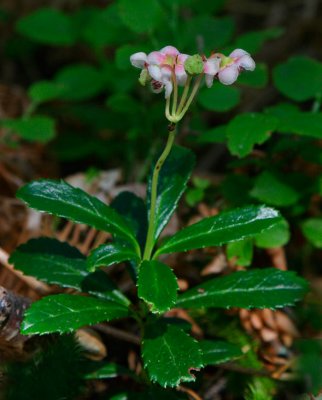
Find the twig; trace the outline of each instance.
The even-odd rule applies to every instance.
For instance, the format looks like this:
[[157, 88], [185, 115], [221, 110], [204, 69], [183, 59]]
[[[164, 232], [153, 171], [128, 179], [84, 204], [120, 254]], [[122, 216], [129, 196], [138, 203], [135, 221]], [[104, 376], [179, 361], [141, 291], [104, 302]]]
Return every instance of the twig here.
[[126, 332], [114, 327], [108, 325], [98, 324], [94, 326], [97, 330], [98, 330], [110, 336], [114, 337], [118, 339], [123, 340], [136, 345], [140, 345], [141, 341], [139, 337], [133, 334]]
[[180, 386], [177, 387], [177, 390], [188, 394], [190, 397], [191, 398], [195, 400], [202, 400], [202, 398], [195, 392], [191, 389], [180, 385]]

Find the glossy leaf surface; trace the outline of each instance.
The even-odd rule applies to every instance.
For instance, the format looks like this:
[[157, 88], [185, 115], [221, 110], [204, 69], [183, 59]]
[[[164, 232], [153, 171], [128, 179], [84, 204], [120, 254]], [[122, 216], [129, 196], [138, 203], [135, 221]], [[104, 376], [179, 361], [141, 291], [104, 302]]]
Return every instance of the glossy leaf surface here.
[[138, 261], [138, 256], [127, 246], [123, 244], [119, 243], [112, 243], [108, 244], [103, 244], [98, 247], [91, 252], [87, 260], [87, 265], [89, 270], [92, 271], [99, 267], [109, 266], [118, 263], [125, 261], [131, 260]]
[[158, 261], [145, 261], [140, 265], [138, 281], [138, 296], [149, 304], [153, 313], [162, 313], [171, 309], [176, 303], [178, 286], [176, 277], [170, 267]]
[[128, 316], [128, 309], [120, 304], [113, 302], [109, 302], [96, 298], [77, 295], [59, 294], [45, 297], [39, 301], [32, 304], [26, 311], [21, 330], [22, 334], [41, 334], [58, 332], [63, 333], [71, 332], [82, 326], [124, 317]]
[[34, 276], [38, 279], [50, 284], [56, 284], [65, 287], [94, 294], [97, 296], [126, 305], [130, 302], [115, 286], [104, 272], [100, 271], [90, 274], [87, 270], [86, 258], [75, 248], [66, 243], [50, 238], [45, 238], [32, 239], [26, 243], [19, 246], [12, 254], [9, 261], [14, 264], [15, 268], [21, 271], [26, 275]]
[[[157, 192], [156, 213], [156, 223], [155, 238], [156, 240], [172, 216], [182, 195], [186, 188], [187, 183], [195, 163], [195, 158], [193, 153], [184, 147], [174, 146], [164, 164], [160, 172], [159, 176]], [[148, 210], [150, 207], [149, 203], [151, 196], [151, 183], [152, 179], [151, 175], [149, 179], [147, 196], [148, 202]]]
[[196, 380], [192, 374], [191, 370], [203, 367], [202, 353], [197, 342], [190, 336], [181, 329], [172, 324], [168, 324], [161, 320], [159, 320], [147, 326], [142, 349], [145, 368], [147, 369], [150, 379], [164, 387], [168, 386], [173, 387], [177, 386], [181, 382], [190, 382]]
[[247, 308], [278, 308], [293, 304], [304, 296], [307, 290], [307, 282], [303, 279], [297, 276], [294, 272], [277, 270], [273, 268], [267, 269], [236, 272], [227, 276], [209, 280], [190, 290], [179, 296], [177, 303], [178, 307], [191, 308], [213, 307], [226, 308], [234, 307]]
[[203, 340], [198, 342], [203, 354], [203, 359], [204, 365], [215, 365], [226, 362], [239, 357], [243, 354], [241, 350], [237, 345], [230, 343], [222, 341], [215, 341]]
[[17, 197], [25, 201], [31, 208], [69, 219], [75, 222], [86, 224], [100, 230], [106, 231], [126, 238], [130, 241], [136, 243], [133, 233], [124, 219], [114, 210], [95, 197], [88, 194], [82, 190], [74, 187], [63, 181], [47, 180], [38, 180], [30, 183], [19, 189], [17, 193]]
[[217, 246], [234, 241], [249, 237], [261, 232], [274, 224], [280, 220], [279, 213], [274, 209], [263, 206], [249, 206], [225, 212], [213, 217], [206, 218], [195, 224], [188, 226], [167, 240], [161, 245], [156, 254], [171, 253], [212, 246]]

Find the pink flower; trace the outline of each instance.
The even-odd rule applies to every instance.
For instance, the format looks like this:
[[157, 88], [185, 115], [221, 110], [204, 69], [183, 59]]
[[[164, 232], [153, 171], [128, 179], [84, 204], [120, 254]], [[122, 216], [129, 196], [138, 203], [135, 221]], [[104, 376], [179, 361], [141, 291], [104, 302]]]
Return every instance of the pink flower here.
[[223, 57], [221, 62], [220, 69], [218, 73], [218, 78], [220, 82], [226, 85], [229, 85], [233, 83], [237, 80], [239, 73], [243, 70], [248, 70], [253, 71], [255, 68], [255, 63], [249, 54], [249, 53], [241, 49], [235, 49], [227, 58]]
[[167, 98], [172, 94], [174, 77], [176, 81], [175, 84], [184, 85], [186, 81], [187, 77], [184, 67], [184, 62], [189, 56], [185, 54], [181, 54], [174, 46], [167, 46], [158, 51], [154, 51], [146, 55], [145, 53], [141, 52], [133, 54], [130, 58], [132, 65], [138, 68], [145, 69], [147, 70], [149, 78], [151, 78], [151, 87], [153, 92], [159, 93], [165, 88], [165, 97]]
[[237, 80], [239, 73], [243, 70], [248, 70], [253, 71], [255, 68], [255, 63], [249, 53], [241, 49], [235, 49], [227, 58], [222, 54], [217, 53], [213, 55], [205, 62], [204, 66], [204, 70], [206, 77], [206, 83], [208, 87], [212, 86], [214, 77], [217, 76], [220, 82], [226, 85], [229, 85], [233, 83]]

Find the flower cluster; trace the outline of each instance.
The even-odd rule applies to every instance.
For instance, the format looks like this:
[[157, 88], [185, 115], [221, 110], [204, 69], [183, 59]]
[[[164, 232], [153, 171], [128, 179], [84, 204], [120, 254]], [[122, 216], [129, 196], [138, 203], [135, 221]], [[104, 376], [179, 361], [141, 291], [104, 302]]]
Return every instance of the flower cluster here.
[[[140, 75], [139, 82], [144, 85], [149, 82], [153, 92], [158, 93], [165, 91], [165, 98], [167, 99], [166, 114], [167, 118], [172, 122], [178, 122], [182, 117], [191, 103], [196, 93], [201, 82], [201, 78], [205, 75], [205, 80], [207, 87], [211, 87], [216, 77], [222, 84], [229, 85], [233, 83], [237, 80], [239, 73], [243, 70], [248, 70], [253, 71], [255, 68], [255, 62], [247, 52], [241, 49], [236, 49], [227, 57], [220, 53], [213, 53], [208, 57], [197, 55], [190, 56], [179, 52], [174, 46], [167, 46], [158, 51], [154, 51], [148, 54], [141, 52], [133, 54], [130, 58], [132, 65], [142, 70]], [[188, 94], [190, 88], [191, 80], [194, 75], [199, 75], [189, 97]], [[184, 86], [182, 97], [178, 105], [178, 87]], [[173, 92], [172, 114], [169, 109], [170, 96]]]

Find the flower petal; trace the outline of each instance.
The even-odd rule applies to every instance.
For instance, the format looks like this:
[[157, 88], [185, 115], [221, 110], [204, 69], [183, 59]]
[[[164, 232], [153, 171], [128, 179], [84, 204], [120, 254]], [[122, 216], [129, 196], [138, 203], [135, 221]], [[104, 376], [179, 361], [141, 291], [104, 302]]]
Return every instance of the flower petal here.
[[162, 77], [161, 80], [163, 82], [170, 80], [172, 77], [172, 69], [171, 67], [167, 65], [164, 65], [160, 68]]
[[161, 81], [162, 77], [162, 75], [160, 67], [157, 65], [149, 65], [148, 68], [149, 73], [152, 78], [157, 81]]
[[214, 78], [214, 75], [210, 74], [205, 74], [205, 81], [206, 85], [208, 88], [212, 87]]
[[184, 85], [187, 79], [187, 74], [183, 65], [177, 64], [175, 67], [175, 73], [178, 85]]
[[147, 62], [150, 64], [155, 64], [159, 65], [163, 63], [164, 63], [165, 59], [165, 55], [158, 51], [154, 51], [150, 53], [149, 53], [147, 57]]
[[220, 68], [220, 58], [214, 57], [216, 58], [209, 58], [204, 64], [204, 73], [207, 74], [213, 75], [217, 74]]
[[249, 55], [250, 54], [246, 51], [242, 49], [236, 49], [231, 53], [230, 53], [229, 57], [232, 58], [239, 58], [245, 55]]
[[232, 64], [223, 69], [224, 70], [219, 71], [218, 76], [220, 82], [226, 85], [229, 85], [233, 83], [237, 80], [238, 74], [239, 76], [238, 66], [234, 64]]
[[172, 56], [177, 56], [180, 52], [173, 46], [166, 46], [160, 50], [161, 53]]
[[245, 55], [241, 57], [237, 62], [238, 67], [242, 67], [243, 69], [252, 71], [254, 70], [256, 65], [254, 61], [251, 56], [247, 55]]
[[172, 92], [173, 86], [171, 81], [170, 80], [166, 82], [165, 85], [165, 98], [171, 97], [170, 96]]
[[147, 61], [147, 57], [146, 53], [142, 52], [138, 52], [133, 54], [130, 56], [130, 61], [133, 66], [139, 68], [144, 68], [145, 64]]
[[181, 53], [177, 56], [177, 63], [180, 64], [184, 65], [185, 62], [189, 56], [189, 55]]

